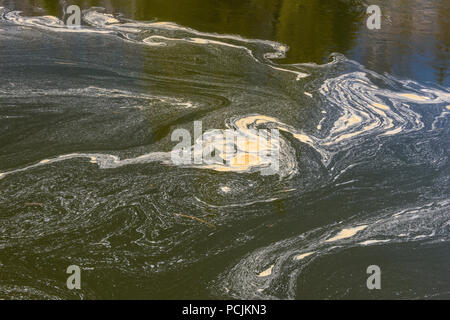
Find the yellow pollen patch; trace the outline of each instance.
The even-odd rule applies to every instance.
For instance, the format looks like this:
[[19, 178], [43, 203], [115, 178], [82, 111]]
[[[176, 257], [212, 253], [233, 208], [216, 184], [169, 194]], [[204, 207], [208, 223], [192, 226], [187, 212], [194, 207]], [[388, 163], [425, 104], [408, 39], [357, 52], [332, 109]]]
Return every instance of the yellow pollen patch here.
[[348, 119], [348, 124], [350, 125], [361, 122], [362, 119], [359, 117], [354, 115], [352, 116]]
[[268, 276], [272, 274], [272, 272], [274, 265], [271, 266], [267, 269], [259, 274], [258, 276], [260, 277], [264, 277]]
[[387, 106], [382, 104], [376, 103], [374, 103], [373, 106], [375, 106], [377, 108], [385, 110], [389, 110], [390, 108]]
[[246, 154], [241, 154], [243, 155], [238, 155], [233, 158], [232, 162], [232, 166], [242, 166], [259, 165], [261, 162], [260, 157], [256, 155]]
[[360, 231], [366, 229], [367, 227], [367, 225], [362, 225], [364, 226], [353, 227], [355, 228], [344, 229], [337, 234], [336, 236], [326, 240], [325, 242], [333, 242], [339, 240], [348, 238], [353, 236]]
[[238, 138], [237, 145], [240, 149], [245, 151], [248, 152], [255, 152], [255, 153], [259, 152], [260, 148], [260, 145], [258, 141], [254, 141], [247, 139], [243, 140], [245, 141], [241, 141]]
[[296, 257], [295, 259], [297, 260], [301, 260], [313, 254], [316, 251], [312, 251], [312, 252], [305, 253], [297, 256]]
[[400, 96], [408, 98], [414, 100], [420, 101], [424, 101], [429, 100], [427, 97], [421, 96], [414, 94], [400, 94]]

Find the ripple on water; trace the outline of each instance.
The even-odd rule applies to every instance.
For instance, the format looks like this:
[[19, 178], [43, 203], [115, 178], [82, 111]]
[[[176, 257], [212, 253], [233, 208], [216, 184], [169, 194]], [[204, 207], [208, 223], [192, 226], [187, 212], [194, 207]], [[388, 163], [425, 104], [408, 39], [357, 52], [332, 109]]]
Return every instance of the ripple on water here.
[[[68, 263], [78, 263], [87, 270], [102, 270], [92, 288], [106, 282], [122, 289], [124, 278], [129, 286], [145, 286], [160, 294], [167, 287], [177, 291], [187, 290], [185, 274], [199, 269], [205, 282], [211, 281], [212, 296], [241, 298], [295, 298], [297, 278], [315, 271], [305, 267], [326, 256], [333, 256], [351, 248], [389, 245], [397, 243], [428, 243], [448, 240], [448, 203], [445, 199], [447, 152], [449, 97], [448, 91], [376, 74], [340, 55], [334, 55], [331, 63], [320, 66], [310, 64], [282, 65], [269, 60], [284, 57], [288, 47], [275, 42], [201, 32], [169, 22], [137, 22], [91, 10], [84, 12], [85, 27], [69, 31], [56, 17], [24, 17], [19, 12], [0, 9], [3, 42], [34, 46], [36, 38], [56, 48], [62, 43], [73, 43], [75, 36], [97, 53], [99, 43], [120, 48], [122, 60], [109, 51], [103, 55], [59, 56], [55, 64], [47, 65], [55, 56], [23, 62], [32, 65], [26, 82], [20, 74], [5, 67], [0, 93], [3, 104], [1, 119], [21, 130], [21, 141], [7, 137], [0, 175], [1, 194], [0, 248], [8, 253], [8, 284], [0, 286], [0, 293], [14, 297], [66, 298], [69, 293], [57, 289], [62, 284], [42, 273], [39, 281], [32, 277], [34, 271], [25, 267], [29, 261], [37, 262], [37, 269], [58, 270]], [[327, 198], [317, 190], [331, 183], [339, 195], [351, 190], [353, 199], [373, 199], [378, 191], [389, 187], [349, 177], [354, 170], [370, 162], [376, 176], [383, 165], [399, 166], [398, 176], [409, 174], [408, 167], [421, 161], [422, 169], [431, 167], [434, 177], [423, 191], [416, 180], [407, 186], [420, 195], [418, 202], [432, 195], [435, 201], [399, 211], [391, 209], [358, 212], [351, 218], [342, 218], [353, 204], [340, 204], [332, 217], [321, 217], [321, 203], [310, 213], [308, 207]], [[186, 127], [196, 120], [203, 120], [208, 133], [200, 146], [215, 148], [223, 162], [175, 165], [171, 160], [171, 133], [175, 128]], [[280, 139], [272, 143], [257, 140], [255, 129], [280, 130]], [[272, 159], [257, 152], [280, 153], [279, 170], [275, 175], [262, 175]], [[296, 223], [308, 222], [315, 227], [308, 231], [293, 223], [289, 230], [275, 230], [278, 222], [290, 223], [293, 218]], [[58, 77], [59, 89], [47, 87], [67, 66], [77, 77]], [[390, 162], [383, 149], [386, 144], [398, 158]], [[83, 297], [97, 297], [88, 287], [79, 294]], [[121, 61], [110, 70], [103, 61]], [[234, 136], [231, 144], [221, 138], [227, 134]], [[215, 256], [220, 262], [209, 268]], [[318, 226], [313, 220], [328, 222]], [[28, 28], [8, 28], [12, 25]]]

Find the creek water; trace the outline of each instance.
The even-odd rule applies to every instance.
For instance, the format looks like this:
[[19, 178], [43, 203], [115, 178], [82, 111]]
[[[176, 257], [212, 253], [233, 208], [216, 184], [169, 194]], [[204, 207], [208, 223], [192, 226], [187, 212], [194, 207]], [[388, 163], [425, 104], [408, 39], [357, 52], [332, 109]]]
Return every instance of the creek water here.
[[[378, 1], [383, 13], [381, 30], [366, 29], [366, 1], [291, 1], [287, 0], [243, 1], [72, 1], [83, 9], [81, 29], [69, 29], [64, 25], [66, 1], [0, 1], [0, 297], [36, 299], [348, 299], [449, 298], [450, 173], [449, 150], [450, 97], [448, 71], [449, 54], [448, 1]], [[194, 121], [202, 121], [203, 130], [230, 131], [245, 137], [250, 129], [279, 129], [280, 171], [265, 176], [247, 155], [247, 166], [176, 165], [171, 161], [172, 133], [179, 128], [193, 132]], [[67, 290], [67, 266], [76, 264], [82, 269], [81, 290]], [[366, 268], [377, 264], [382, 272], [382, 290], [368, 290]]]

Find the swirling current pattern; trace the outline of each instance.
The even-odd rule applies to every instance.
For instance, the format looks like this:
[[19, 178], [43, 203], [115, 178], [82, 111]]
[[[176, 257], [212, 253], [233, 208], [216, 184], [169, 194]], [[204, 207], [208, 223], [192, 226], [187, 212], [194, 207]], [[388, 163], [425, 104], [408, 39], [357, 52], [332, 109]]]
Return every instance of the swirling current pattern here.
[[[172, 23], [134, 21], [103, 13], [97, 7], [84, 12], [81, 29], [69, 29], [56, 17], [25, 17], [19, 12], [0, 8], [1, 81], [0, 86], [0, 297], [5, 298], [218, 298], [271, 299], [372, 297], [365, 287], [367, 261], [382, 265], [389, 284], [376, 298], [446, 297], [450, 292], [448, 277], [449, 208], [449, 124], [450, 96], [449, 89], [380, 75], [336, 53], [328, 64], [277, 64], [274, 59], [283, 57], [289, 47], [275, 42], [201, 32]], [[192, 140], [193, 154], [197, 143], [217, 150], [223, 163], [175, 164], [172, 160], [172, 132], [179, 128], [193, 131], [193, 121], [202, 121], [204, 136], [201, 142]], [[74, 263], [83, 269], [83, 288], [76, 292], [65, 290], [66, 268]], [[279, 171], [271, 175], [261, 175], [269, 160], [256, 154], [259, 149], [280, 153]], [[279, 129], [279, 141], [260, 144], [254, 129]], [[231, 144], [221, 138], [227, 134], [234, 136]], [[242, 151], [238, 160], [230, 150]]]

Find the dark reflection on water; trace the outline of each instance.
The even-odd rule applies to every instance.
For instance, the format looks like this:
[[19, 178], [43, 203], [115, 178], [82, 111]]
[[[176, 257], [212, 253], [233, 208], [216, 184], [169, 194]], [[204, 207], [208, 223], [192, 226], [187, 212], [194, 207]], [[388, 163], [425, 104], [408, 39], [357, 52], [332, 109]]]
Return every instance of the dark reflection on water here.
[[[138, 20], [149, 20], [170, 21], [202, 31], [232, 34], [236, 34], [250, 38], [274, 40], [288, 45], [290, 50], [284, 63], [314, 62], [321, 63], [326, 61], [330, 53], [339, 52], [371, 69], [380, 73], [387, 72], [403, 78], [437, 82], [443, 85], [448, 85], [450, 53], [450, 2], [446, 0], [425, 1], [421, 0], [366, 1], [358, 0], [236, 0], [219, 1], [191, 0], [186, 1], [170, 0], [121, 0], [85, 1], [81, 0], [65, 1], [48, 0], [20, 1], [0, 0], [0, 5], [37, 15], [46, 14], [62, 17], [63, 6], [70, 4], [78, 4], [84, 9], [94, 6], [104, 7], [110, 13], [121, 13], [130, 18]], [[366, 6], [377, 3], [382, 9], [383, 18], [381, 30], [371, 31], [366, 28]]]

